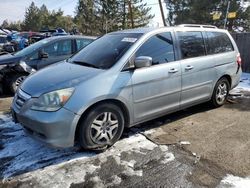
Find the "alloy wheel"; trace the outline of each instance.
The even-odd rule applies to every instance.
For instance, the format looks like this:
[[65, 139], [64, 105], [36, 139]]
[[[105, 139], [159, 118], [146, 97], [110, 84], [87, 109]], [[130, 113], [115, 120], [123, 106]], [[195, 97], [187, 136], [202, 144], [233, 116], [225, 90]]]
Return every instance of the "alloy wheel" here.
[[111, 142], [111, 141], [115, 136], [117, 134], [118, 128], [119, 122], [118, 124], [118, 119], [114, 113], [110, 112], [104, 112], [100, 114], [99, 114], [94, 120], [91, 125], [91, 133], [90, 135], [93, 142], [97, 144], [107, 144]]

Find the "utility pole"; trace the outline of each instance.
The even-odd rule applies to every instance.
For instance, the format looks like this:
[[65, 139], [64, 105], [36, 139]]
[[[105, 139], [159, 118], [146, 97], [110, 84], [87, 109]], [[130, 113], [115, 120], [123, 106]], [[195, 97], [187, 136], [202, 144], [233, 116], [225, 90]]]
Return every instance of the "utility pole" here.
[[227, 8], [226, 13], [225, 19], [224, 22], [224, 29], [226, 29], [227, 20], [230, 6], [231, 0], [228, 0]]
[[160, 9], [163, 23], [164, 26], [166, 26], [166, 23], [163, 9], [161, 0], [158, 0], [159, 2]]
[[133, 12], [131, 2], [131, 0], [128, 1], [130, 15], [131, 25], [133, 29], [134, 27], [134, 23], [133, 16]]

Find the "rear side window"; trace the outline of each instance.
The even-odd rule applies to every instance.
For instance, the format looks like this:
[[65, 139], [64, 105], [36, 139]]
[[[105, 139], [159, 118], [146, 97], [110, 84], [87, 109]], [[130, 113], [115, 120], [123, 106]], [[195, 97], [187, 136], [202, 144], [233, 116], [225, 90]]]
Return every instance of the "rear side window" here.
[[207, 53], [210, 54], [216, 54], [220, 53], [229, 52], [234, 50], [231, 41], [226, 33], [216, 32], [206, 32], [207, 34]]
[[201, 32], [177, 32], [177, 34], [179, 41], [181, 50], [182, 58], [184, 59], [196, 57], [203, 56], [205, 55], [205, 47], [203, 37]]
[[165, 63], [170, 62], [175, 60], [173, 44], [173, 41], [170, 32], [168, 32], [164, 33], [158, 34], [150, 38], [140, 47], [136, 53], [136, 57], [143, 56], [147, 56], [152, 57], [152, 63], [153, 65]]

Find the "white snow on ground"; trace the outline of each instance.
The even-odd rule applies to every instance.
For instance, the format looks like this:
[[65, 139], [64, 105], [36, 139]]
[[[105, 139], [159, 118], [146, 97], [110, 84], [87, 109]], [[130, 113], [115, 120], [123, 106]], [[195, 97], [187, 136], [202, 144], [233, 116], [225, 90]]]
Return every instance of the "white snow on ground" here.
[[242, 93], [242, 91], [249, 91], [250, 93], [250, 73], [242, 73], [240, 82], [238, 86], [231, 91], [230, 90], [230, 94], [234, 95], [235, 93], [236, 95]]
[[250, 186], [250, 177], [244, 178], [239, 177], [231, 175], [227, 175], [221, 182], [219, 186], [217, 187], [220, 188], [224, 187], [229, 188], [249, 188]]
[[[97, 166], [92, 163], [94, 159], [98, 159], [102, 164], [108, 161], [108, 157], [113, 157], [118, 165], [122, 166], [124, 169], [123, 174], [130, 176], [143, 176], [143, 171], [134, 169], [136, 162], [135, 160], [126, 161], [121, 159], [121, 153], [125, 152], [129, 154], [133, 152], [142, 154], [141, 149], [147, 150], [149, 151], [159, 147], [164, 154], [163, 165], [175, 159], [173, 154], [169, 152], [167, 146], [159, 146], [148, 140], [142, 134], [131, 134], [128, 138], [124, 138], [119, 141], [113, 146], [103, 153], [97, 154], [94, 152], [86, 152], [82, 151], [77, 147], [66, 149], [53, 149], [31, 138], [24, 133], [21, 126], [12, 122], [10, 116], [0, 115], [0, 133], [2, 137], [0, 141], [0, 147], [2, 145], [2, 149], [0, 148], [0, 174], [2, 169], [2, 175], [4, 179], [12, 177], [18, 174], [22, 174], [28, 178], [35, 178], [44, 185], [51, 184], [51, 182], [45, 182], [53, 176], [53, 181], [58, 183], [62, 177], [64, 179], [60, 185], [54, 185], [57, 186], [68, 187], [72, 182], [77, 183], [83, 181], [85, 176], [90, 173], [90, 174], [101, 168], [101, 164]], [[70, 174], [66, 173], [65, 165], [75, 166]], [[117, 177], [113, 177], [113, 184], [118, 184], [121, 180]], [[99, 177], [95, 177], [94, 180], [99, 182]], [[7, 160], [8, 164], [6, 164], [5, 158], [11, 158]]]
[[[0, 152], [0, 159], [8, 157], [14, 157], [8, 165], [8, 168], [4, 170], [3, 177], [8, 177], [14, 174], [18, 171], [25, 170], [32, 170], [36, 169], [53, 164], [59, 163], [64, 161], [71, 160], [75, 158], [84, 158], [89, 157], [95, 155], [95, 153], [85, 152], [79, 152], [79, 148], [75, 147], [73, 148], [60, 150], [60, 149], [51, 148], [25, 135], [21, 126], [12, 122], [11, 117], [0, 115], [0, 127], [0, 131], [3, 131], [1, 141], [4, 148]], [[2, 124], [1, 122], [6, 122]], [[10, 137], [6, 139], [5, 137]]]

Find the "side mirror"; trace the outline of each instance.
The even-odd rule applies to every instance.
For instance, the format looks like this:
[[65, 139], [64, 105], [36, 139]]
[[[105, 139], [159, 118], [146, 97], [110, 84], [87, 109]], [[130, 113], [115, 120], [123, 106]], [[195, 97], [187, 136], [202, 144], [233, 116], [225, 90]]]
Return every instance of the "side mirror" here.
[[148, 56], [140, 56], [136, 58], [134, 62], [135, 68], [137, 68], [150, 67], [152, 64], [152, 58]]
[[40, 52], [39, 54], [39, 58], [42, 59], [48, 58], [49, 57], [48, 53], [44, 52]]

